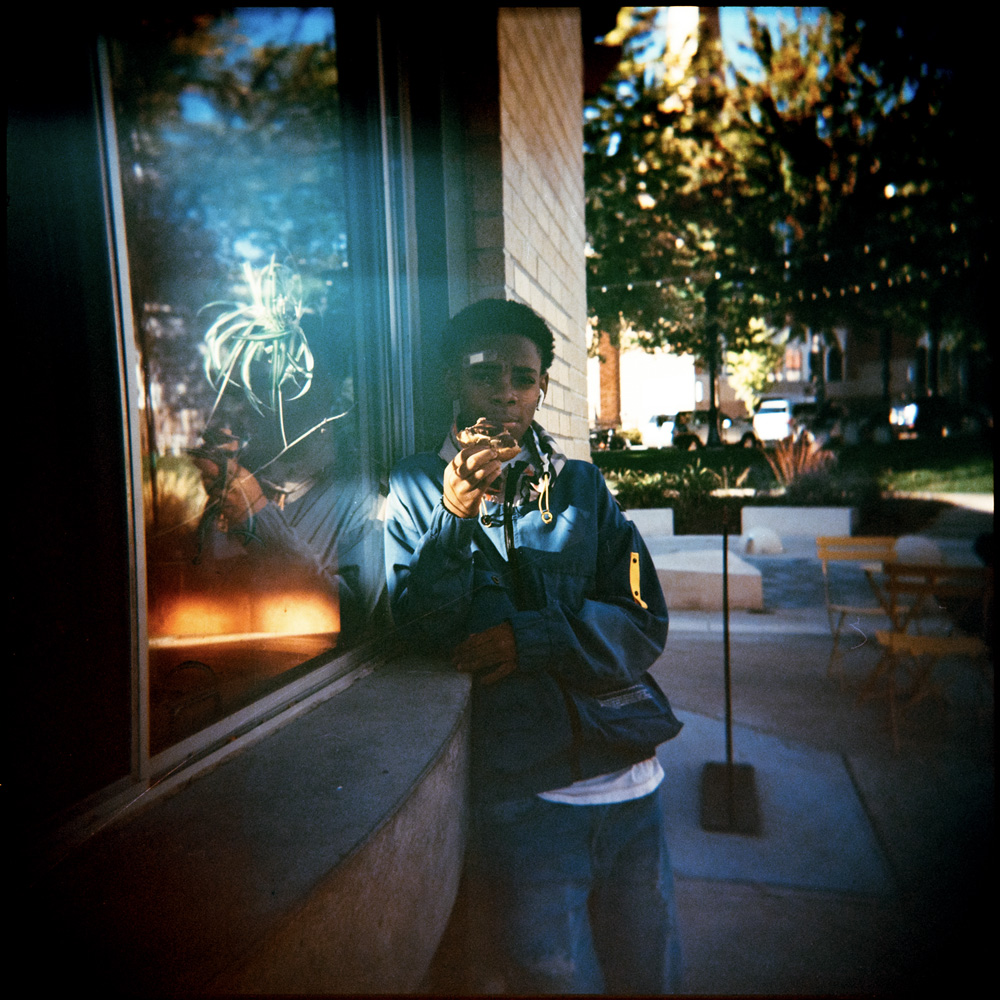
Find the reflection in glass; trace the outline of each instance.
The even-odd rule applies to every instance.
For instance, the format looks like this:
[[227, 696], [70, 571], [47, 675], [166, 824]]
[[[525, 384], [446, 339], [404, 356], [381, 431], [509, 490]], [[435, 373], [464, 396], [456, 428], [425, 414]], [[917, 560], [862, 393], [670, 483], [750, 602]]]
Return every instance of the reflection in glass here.
[[136, 401], [143, 445], [149, 635], [151, 748], [154, 753], [253, 700], [308, 667], [308, 661], [350, 641], [367, 619], [380, 590], [381, 570], [373, 502], [360, 454], [355, 355], [351, 331], [342, 140], [332, 12], [317, 8], [237, 8], [232, 15], [174, 14], [136, 20], [111, 39], [112, 70], [141, 398]]

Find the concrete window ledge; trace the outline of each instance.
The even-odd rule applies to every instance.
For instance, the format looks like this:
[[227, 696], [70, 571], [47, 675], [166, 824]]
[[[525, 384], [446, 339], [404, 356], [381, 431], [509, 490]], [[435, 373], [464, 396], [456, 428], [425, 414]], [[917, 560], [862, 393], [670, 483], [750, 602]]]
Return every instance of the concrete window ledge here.
[[429, 966], [453, 904], [461, 871], [467, 779], [468, 679], [431, 661], [408, 659], [386, 665], [138, 815], [105, 829], [33, 888], [30, 932], [52, 957], [54, 967], [36, 970], [32, 981], [57, 988], [62, 981], [110, 995], [385, 993], [416, 990]]

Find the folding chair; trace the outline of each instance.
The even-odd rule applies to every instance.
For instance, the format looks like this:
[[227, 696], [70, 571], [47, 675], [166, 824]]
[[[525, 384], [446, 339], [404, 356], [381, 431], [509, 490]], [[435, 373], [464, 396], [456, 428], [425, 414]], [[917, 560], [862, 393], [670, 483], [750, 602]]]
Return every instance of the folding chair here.
[[[889, 562], [885, 567], [885, 595], [892, 629], [875, 633], [883, 652], [880, 660], [859, 691], [859, 700], [882, 693], [888, 697], [894, 749], [899, 749], [898, 725], [900, 713], [932, 694], [942, 694], [933, 682], [934, 669], [940, 660], [951, 657], [967, 659], [985, 668], [992, 684], [989, 668], [992, 640], [993, 573], [991, 568], [972, 566], [921, 565]], [[898, 675], [905, 669], [912, 684], [903, 707], [897, 704], [900, 693]]]
[[[889, 617], [885, 597], [878, 585], [877, 576], [893, 558], [895, 538], [890, 536], [818, 536], [817, 541], [817, 554], [822, 566], [825, 602], [832, 639], [832, 646], [827, 669], [828, 677], [836, 672], [843, 688], [843, 672], [841, 663], [840, 637], [846, 619], [863, 616]], [[863, 569], [877, 603], [873, 605], [869, 604], [842, 603], [835, 599], [834, 589], [831, 585], [830, 563], [852, 563]]]
[[[989, 681], [992, 691], [992, 675], [989, 669], [989, 656], [987, 644], [977, 636], [954, 635], [946, 636], [930, 636], [883, 630], [878, 630], [875, 637], [884, 651], [875, 670], [865, 683], [860, 698], [874, 694], [879, 680], [884, 680], [884, 692], [889, 701], [890, 723], [894, 751], [899, 752], [899, 715], [929, 696], [943, 693], [933, 685], [933, 671], [941, 659], [953, 657], [968, 659], [981, 666]], [[907, 667], [912, 684], [902, 705], [897, 702], [900, 694], [898, 674]]]

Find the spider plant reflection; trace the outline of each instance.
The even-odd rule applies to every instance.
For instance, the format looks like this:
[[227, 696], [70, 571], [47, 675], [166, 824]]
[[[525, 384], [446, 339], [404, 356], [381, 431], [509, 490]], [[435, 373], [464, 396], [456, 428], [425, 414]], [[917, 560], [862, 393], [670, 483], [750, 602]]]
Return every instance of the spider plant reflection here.
[[[217, 395], [207, 422], [209, 426], [228, 385], [238, 386], [254, 409], [263, 416], [266, 410], [277, 415], [283, 446], [288, 447], [284, 423], [284, 402], [299, 398], [308, 392], [313, 378], [314, 358], [301, 324], [302, 317], [313, 310], [305, 306], [301, 276], [284, 268], [272, 258], [266, 266], [256, 269], [248, 262], [243, 263], [243, 275], [250, 294], [250, 302], [215, 301], [202, 308], [227, 307], [204, 334], [205, 374]], [[267, 388], [259, 386], [261, 369], [266, 372]]]

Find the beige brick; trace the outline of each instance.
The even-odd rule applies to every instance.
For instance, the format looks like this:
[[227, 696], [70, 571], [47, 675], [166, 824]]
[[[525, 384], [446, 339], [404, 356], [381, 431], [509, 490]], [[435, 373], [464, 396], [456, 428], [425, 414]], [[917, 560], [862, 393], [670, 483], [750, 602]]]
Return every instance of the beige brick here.
[[[556, 333], [557, 362], [552, 366], [550, 397], [545, 407], [547, 424], [562, 438], [577, 436], [572, 449], [588, 453], [586, 383], [586, 275], [585, 271], [582, 157], [582, 73], [578, 10], [573, 8], [501, 8], [499, 18], [501, 155], [505, 180], [501, 192], [504, 217], [504, 275], [508, 291], [540, 313]], [[497, 230], [484, 224], [477, 239], [491, 240]], [[483, 201], [495, 195], [491, 189]]]

